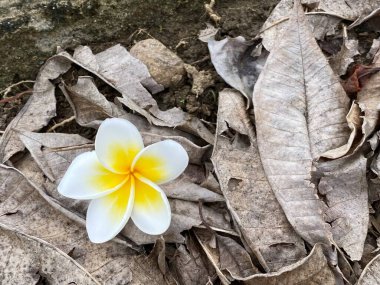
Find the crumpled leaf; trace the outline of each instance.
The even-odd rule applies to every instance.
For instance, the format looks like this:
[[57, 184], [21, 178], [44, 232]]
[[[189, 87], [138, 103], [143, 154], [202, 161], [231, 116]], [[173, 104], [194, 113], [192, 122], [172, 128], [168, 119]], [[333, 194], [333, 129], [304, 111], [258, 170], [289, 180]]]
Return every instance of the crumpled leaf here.
[[[64, 55], [74, 63], [78, 64], [99, 77], [106, 83], [113, 87], [123, 95], [119, 100], [120, 102], [148, 119], [149, 121], [158, 126], [176, 127], [199, 136], [209, 143], [213, 143], [213, 136], [200, 120], [186, 113], [178, 108], [173, 108], [162, 112], [153, 98], [147, 89], [154, 93], [161, 90], [157, 84], [151, 77], [146, 66], [139, 60], [131, 56], [125, 48], [120, 45], [116, 45], [94, 56], [88, 47], [78, 47], [75, 52], [73, 59], [67, 54]], [[94, 62], [96, 62], [97, 69], [93, 69]], [[92, 65], [85, 64], [90, 61]]]
[[[120, 282], [129, 282], [133, 284], [164, 284], [164, 281], [156, 265], [147, 262], [145, 255], [140, 256], [133, 250], [129, 248], [125, 242], [115, 240], [102, 244], [93, 244], [88, 239], [85, 227], [69, 219], [58, 210], [47, 203], [37, 190], [33, 188], [27, 180], [19, 172], [12, 168], [0, 166], [0, 223], [14, 228], [19, 231], [46, 241], [68, 254], [100, 282], [107, 284], [120, 284]], [[27, 169], [35, 184], [42, 184], [44, 178], [40, 170], [33, 166], [33, 160], [24, 160], [19, 166], [22, 170]], [[59, 276], [76, 276], [73, 271], [66, 268], [64, 274]], [[16, 284], [31, 284], [28, 282], [20, 282]], [[58, 260], [56, 264], [63, 265]], [[76, 284], [88, 284], [82, 282]], [[57, 284], [69, 283], [59, 282]]]
[[[226, 89], [219, 93], [219, 106], [217, 128], [217, 137], [212, 159], [221, 187], [223, 194], [227, 200], [227, 204], [245, 240], [251, 249], [258, 257], [264, 268], [269, 271], [276, 271], [286, 265], [293, 263], [306, 256], [304, 244], [301, 238], [295, 233], [276, 199], [265, 175], [258, 152], [256, 138], [246, 110], [243, 98], [238, 92], [230, 89]], [[226, 132], [237, 132], [233, 140], [225, 135]]]
[[229, 237], [218, 235], [216, 233], [216, 239], [220, 255], [220, 269], [228, 271], [234, 279], [239, 279], [244, 278], [250, 276], [259, 272], [257, 268], [254, 266], [250, 257], [246, 250], [233, 239]]
[[[367, 10], [366, 13], [362, 13], [348, 28], [348, 29], [352, 29], [376, 17], [379, 17], [380, 15], [380, 7], [377, 8], [377, 9], [370, 11], [372, 10]], [[378, 26], [376, 24], [374, 25], [377, 26], [377, 28], [375, 31], [379, 32], [378, 27]], [[379, 5], [380, 4], [377, 0], [377, 5]], [[376, 3], [375, 1], [374, 3]]]
[[[83, 152], [91, 150], [94, 144], [87, 144], [88, 140], [77, 135], [50, 133], [52, 134], [26, 133], [20, 135], [26, 143], [28, 149], [47, 177], [52, 177], [53, 179], [45, 181], [39, 184], [40, 194], [52, 205], [59, 208], [62, 213], [80, 223], [84, 224], [84, 219], [88, 204], [88, 201], [79, 201], [63, 197], [57, 192], [56, 188], [71, 162], [76, 156]], [[171, 225], [168, 230], [163, 236], [167, 242], [173, 242], [184, 243], [185, 239], [180, 233], [193, 227], [201, 225], [202, 221], [199, 215], [198, 202], [192, 202], [196, 196], [190, 198], [187, 189], [197, 189], [198, 197], [212, 202], [223, 200], [219, 195], [205, 189], [184, 178], [169, 184], [168, 197], [172, 192], [176, 199], [169, 199], [171, 204], [172, 214], [172, 220]], [[141, 231], [130, 221], [121, 233], [138, 244], [154, 243], [159, 236], [155, 236], [147, 235]], [[214, 209], [209, 206], [205, 206], [206, 219], [211, 225], [224, 230], [231, 231], [230, 223], [226, 218], [223, 211]], [[28, 173], [32, 169], [26, 168], [21, 170], [28, 178], [32, 179]], [[177, 186], [179, 190], [173, 192], [173, 186]], [[162, 185], [164, 192], [166, 187]]]
[[22, 233], [0, 223], [0, 246], [2, 253], [0, 257], [0, 278], [3, 284], [37, 284], [39, 280], [46, 280], [50, 284], [77, 284], [100, 285], [85, 269], [62, 251], [50, 244], [40, 239]]
[[325, 220], [330, 223], [334, 240], [338, 246], [344, 249], [352, 261], [361, 259], [363, 252], [364, 243], [367, 235], [369, 211], [368, 210], [368, 187], [366, 177], [366, 165], [367, 159], [361, 154], [351, 156], [327, 162], [323, 162], [318, 165], [318, 170], [324, 172], [318, 186], [319, 193], [323, 196], [328, 208], [324, 211]]
[[380, 255], [378, 255], [370, 261], [365, 268], [362, 273], [358, 281], [357, 285], [369, 285], [378, 284], [380, 279]]
[[[251, 100], [251, 95], [253, 91], [253, 87], [265, 63], [268, 53], [267, 51], [263, 50], [261, 44], [258, 42], [251, 42], [247, 41], [241, 36], [234, 38], [228, 38], [218, 41], [214, 40], [214, 35], [212, 32], [209, 37], [201, 37], [201, 40], [207, 42], [212, 62], [219, 75], [232, 87], [239, 91], [249, 100]], [[211, 28], [209, 26], [206, 30]]]
[[[273, 10], [271, 14], [264, 23], [260, 33], [263, 40], [263, 45], [266, 49], [270, 51], [277, 46], [279, 40], [283, 34], [285, 29], [287, 25], [288, 17], [290, 16], [293, 5], [293, 0], [281, 0], [277, 6]], [[311, 27], [313, 34], [316, 39], [321, 40], [327, 35], [334, 34], [336, 28], [341, 21], [341, 18], [329, 15], [317, 14], [310, 14], [306, 16]], [[307, 2], [306, 0], [302, 1], [302, 3]]]
[[19, 140], [17, 131], [37, 131], [48, 124], [48, 123], [56, 114], [55, 86], [49, 80], [54, 79], [69, 70], [70, 64], [64, 60], [59, 56], [54, 56], [45, 63], [40, 70], [33, 88], [33, 93], [32, 95], [22, 109], [12, 121], [8, 125], [4, 133], [0, 139], [0, 163], [4, 163], [6, 161], [14, 154], [24, 149], [23, 143]]
[[[293, 264], [283, 267], [278, 272], [262, 274], [258, 273], [244, 278], [235, 277], [235, 279], [243, 282], [248, 285], [277, 285], [300, 284], [311, 284], [336, 285], [340, 281], [340, 277], [335, 277], [333, 272], [329, 267], [327, 260], [323, 252], [323, 246], [320, 244], [316, 244], [311, 251], [308, 256], [307, 256]], [[212, 240], [210, 240], [210, 234], [205, 234], [205, 232], [196, 231], [196, 235], [203, 249], [213, 265], [217, 268], [218, 275], [223, 274], [220, 270], [220, 266], [221, 256], [220, 249], [212, 247]], [[229, 280], [225, 277], [221, 279], [223, 284], [230, 284]]]
[[192, 236], [189, 236], [186, 241], [186, 247], [183, 245], [179, 245], [174, 254], [169, 264], [169, 265], [174, 272], [180, 284], [187, 285], [194, 285], [205, 284], [215, 275], [215, 271], [209, 264], [202, 254], [201, 250], [194, 240]]
[[354, 62], [353, 57], [360, 54], [358, 50], [358, 40], [349, 39], [345, 37], [340, 51], [336, 54], [331, 57], [329, 61], [332, 68], [336, 74], [340, 75], [340, 76], [345, 74], [349, 65], [353, 62]]
[[335, 0], [337, 1], [321, 0], [316, 8], [324, 11], [328, 13], [334, 14], [344, 19], [353, 21], [355, 20], [364, 14], [365, 15], [371, 13], [374, 9], [378, 8], [380, 3], [379, 0], [364, 0], [360, 1], [352, 0]]
[[257, 133], [258, 147], [266, 176], [291, 225], [306, 241], [312, 245], [319, 242], [329, 244], [331, 240], [329, 225], [324, 222], [322, 216], [322, 210], [323, 202], [318, 198], [315, 186], [311, 181], [311, 172], [313, 168], [313, 159], [317, 159], [321, 154], [328, 150], [339, 147], [347, 142], [349, 134], [345, 117], [348, 111], [349, 100], [339, 82], [319, 48], [310, 30], [301, 6], [299, 2], [295, 0], [295, 6], [287, 27], [284, 31], [284, 35], [278, 43], [277, 47], [270, 53], [265, 66], [255, 86], [253, 97]]

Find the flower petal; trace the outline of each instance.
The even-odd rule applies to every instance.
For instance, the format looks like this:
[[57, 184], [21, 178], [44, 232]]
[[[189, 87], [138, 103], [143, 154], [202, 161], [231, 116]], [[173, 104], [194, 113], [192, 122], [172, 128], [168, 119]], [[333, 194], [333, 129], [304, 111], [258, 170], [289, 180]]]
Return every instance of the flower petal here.
[[137, 153], [144, 148], [142, 137], [135, 126], [127, 120], [116, 118], [111, 119], [106, 119], [100, 126], [95, 141], [95, 150], [100, 162], [108, 169], [116, 173], [128, 173], [133, 160]]
[[110, 240], [116, 236], [124, 227], [129, 219], [133, 208], [133, 203], [135, 191], [134, 190], [134, 179], [132, 176], [128, 182], [124, 184], [121, 188], [107, 196], [97, 199], [91, 201], [87, 210], [86, 225], [87, 230], [90, 240], [95, 243], [102, 243]]
[[94, 150], [90, 152], [82, 153], [74, 159], [61, 180], [58, 186], [58, 192], [64, 196], [75, 199], [94, 199], [108, 194], [120, 188], [128, 179], [128, 175], [115, 174], [106, 169], [99, 161]]
[[164, 192], [155, 184], [143, 177], [136, 175], [135, 184], [135, 197], [133, 209], [131, 217], [136, 226], [142, 231], [151, 235], [158, 235], [164, 233], [170, 225], [171, 217], [171, 211], [169, 202]]
[[155, 183], [160, 184], [170, 181], [176, 178], [184, 171], [188, 164], [189, 158], [185, 149], [178, 143], [172, 140], [166, 140], [150, 145], [145, 148], [138, 154], [133, 162], [132, 167], [133, 171], [138, 173]]

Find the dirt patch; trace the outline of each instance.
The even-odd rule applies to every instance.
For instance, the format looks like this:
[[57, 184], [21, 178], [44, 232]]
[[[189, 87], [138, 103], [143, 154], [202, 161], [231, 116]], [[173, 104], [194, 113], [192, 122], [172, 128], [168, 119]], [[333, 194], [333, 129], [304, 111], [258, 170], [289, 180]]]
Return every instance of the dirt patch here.
[[[180, 56], [187, 63], [194, 65], [200, 70], [209, 70], [216, 79], [216, 84], [197, 96], [191, 93], [191, 78], [154, 96], [163, 110], [173, 107], [179, 107], [207, 121], [215, 123], [218, 93], [225, 85], [214, 69], [208, 56], [208, 50], [206, 44], [198, 40], [198, 31], [206, 27], [205, 23], [210, 21], [201, 1], [182, 1], [172, 5], [166, 4], [160, 5], [151, 1], [142, 2], [132, 1], [130, 5], [134, 4], [139, 5], [139, 9], [133, 9], [132, 14], [127, 16], [137, 21], [126, 23], [119, 18], [119, 25], [125, 25], [124, 32], [117, 28], [109, 11], [103, 8], [102, 15], [96, 8], [100, 9], [96, 1], [84, 1], [81, 5], [81, 14], [77, 14], [75, 8], [71, 5], [68, 10], [61, 7], [59, 1], [51, 1], [47, 9], [60, 10], [61, 13], [49, 15], [52, 25], [64, 24], [68, 27], [42, 32], [44, 37], [51, 37], [55, 39], [45, 45], [57, 44], [62, 46], [70, 51], [78, 44], [90, 45], [94, 52], [99, 52], [117, 43], [121, 44], [129, 48], [137, 41], [153, 37], [157, 39]], [[265, 1], [231, 0], [218, 2], [214, 9], [222, 18], [218, 25], [221, 29], [221, 35], [237, 36], [242, 35], [248, 38], [254, 37], [278, 0]], [[7, 82], [12, 78], [12, 83], [25, 78], [34, 78], [41, 65], [52, 53], [45, 50], [32, 55], [25, 45], [19, 52], [14, 53], [9, 56], [1, 55], [5, 60], [4, 65], [9, 66], [19, 63], [21, 59], [25, 63], [17, 69], [4, 68], [7, 73], [1, 82]], [[1, 105], [0, 130], [4, 130], [6, 126], [21, 108], [29, 96], [24, 96], [20, 99]], [[72, 116], [72, 110], [62, 95], [58, 93], [57, 102], [57, 116], [52, 124], [57, 123]], [[6, 27], [14, 29], [0, 40], [6, 42], [9, 47], [3, 50], [14, 50], [19, 48], [14, 34], [22, 25], [21, 20], [29, 21], [25, 17], [18, 21], [18, 26]], [[41, 43], [41, 35], [37, 31], [29, 34], [19, 30], [18, 35], [22, 47], [25, 43]], [[94, 133], [79, 129], [75, 122], [71, 122], [63, 127], [57, 128], [56, 132], [79, 132], [87, 137]], [[97, 20], [105, 21], [104, 30], [95, 30], [97, 26], [86, 25], [85, 19], [88, 13]], [[76, 22], [76, 28], [74, 40], [65, 38], [62, 43], [56, 42], [60, 35], [69, 34], [74, 30], [71, 21]], [[25, 90], [28, 86], [22, 85], [7, 95], [13, 96]], [[86, 32], [90, 34], [99, 34], [99, 36], [88, 39], [81, 34]], [[104, 86], [100, 90], [109, 93], [113, 91]]]

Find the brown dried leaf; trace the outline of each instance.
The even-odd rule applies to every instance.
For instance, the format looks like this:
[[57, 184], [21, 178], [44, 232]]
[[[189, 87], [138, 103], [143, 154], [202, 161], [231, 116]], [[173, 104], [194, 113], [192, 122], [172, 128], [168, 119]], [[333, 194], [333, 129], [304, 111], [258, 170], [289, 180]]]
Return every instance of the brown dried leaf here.
[[[164, 280], [157, 267], [154, 263], [148, 263], [145, 256], [140, 256], [134, 251], [127, 247], [127, 243], [112, 241], [102, 244], [94, 244], [89, 241], [84, 227], [69, 219], [54, 207], [48, 204], [20, 173], [10, 167], [0, 166], [0, 217], [0, 223], [4, 224], [28, 235], [35, 236], [52, 244], [70, 256], [80, 264], [100, 282], [107, 284], [120, 284], [120, 282], [129, 282], [133, 284], [164, 284]], [[22, 170], [27, 169], [35, 184], [44, 180], [43, 174], [35, 166], [32, 160], [28, 159], [23, 161], [19, 166]], [[66, 268], [61, 277], [74, 276], [72, 271]], [[19, 284], [29, 284], [29, 282], [20, 282]]]
[[39, 280], [46, 280], [50, 284], [77, 284], [100, 285], [85, 269], [62, 251], [50, 244], [38, 238], [27, 235], [2, 224], [0, 224], [0, 247], [2, 253], [0, 257], [0, 279], [3, 284], [37, 284]]
[[[89, 141], [77, 135], [61, 134], [54, 133], [50, 134], [28, 133], [20, 134], [28, 149], [46, 176], [50, 179], [39, 184], [40, 194], [52, 205], [59, 208], [61, 212], [78, 222], [83, 224], [86, 211], [88, 205], [88, 201], [78, 201], [66, 198], [61, 196], [56, 189], [56, 187], [66, 171], [72, 160], [81, 153], [92, 149], [94, 145], [86, 143]], [[162, 186], [163, 190], [166, 191], [166, 185], [168, 189], [167, 193], [170, 198], [171, 194], [178, 199], [170, 199], [172, 210], [172, 220], [171, 225], [164, 237], [167, 242], [175, 242], [184, 243], [184, 237], [179, 233], [192, 227], [201, 225], [202, 221], [199, 215], [198, 203], [194, 202], [195, 198], [200, 198], [210, 202], [222, 201], [224, 199], [219, 195], [193, 183], [184, 174], [181, 179], [172, 182]], [[231, 226], [229, 221], [221, 210], [216, 210], [209, 206], [205, 206], [206, 220], [212, 225], [223, 230], [231, 231]], [[159, 236], [146, 235], [135, 227], [131, 220], [127, 225], [122, 234], [138, 244], [154, 243]], [[195, 189], [196, 193], [192, 197], [186, 192], [190, 189]], [[26, 168], [22, 170], [24, 174], [30, 177], [28, 173], [30, 169]], [[178, 187], [174, 191], [173, 187]]]
[[[281, 0], [277, 6], [273, 10], [271, 14], [267, 19], [263, 25], [261, 31], [261, 36], [263, 40], [263, 45], [266, 49], [270, 51], [278, 45], [278, 39], [282, 36], [285, 29], [286, 29], [288, 17], [290, 16], [293, 5], [293, 0]], [[327, 35], [334, 34], [336, 28], [341, 21], [340, 17], [334, 17], [329, 15], [317, 14], [311, 14], [307, 15], [307, 19], [311, 27], [313, 34], [316, 39], [321, 40]], [[302, 3], [308, 2], [307, 0], [303, 0]]]
[[371, 285], [378, 284], [380, 279], [380, 255], [377, 255], [376, 257], [372, 259], [370, 263], [366, 266], [361, 275], [358, 281], [357, 285]]
[[[78, 47], [72, 59], [67, 53], [66, 57], [74, 63], [76, 63], [99, 77], [106, 83], [113, 87], [122, 94], [123, 98], [119, 99], [124, 105], [142, 115], [155, 125], [159, 126], [176, 127], [199, 136], [209, 143], [213, 143], [213, 136], [203, 124], [200, 120], [184, 112], [178, 108], [173, 108], [165, 111], [161, 111], [156, 102], [146, 88], [153, 92], [158, 91], [157, 83], [152, 79], [146, 66], [139, 60], [131, 56], [127, 50], [120, 45], [116, 45], [96, 55], [92, 54], [88, 47]], [[92, 69], [91, 65], [85, 63], [89, 61], [97, 63], [97, 69]]]
[[22, 109], [6, 128], [5, 132], [0, 139], [0, 163], [4, 163], [6, 161], [14, 154], [24, 149], [24, 145], [20, 140], [16, 131], [37, 131], [48, 124], [48, 123], [56, 114], [55, 86], [50, 81], [51, 79], [55, 79], [69, 69], [71, 65], [59, 56], [54, 56], [47, 61], [40, 70], [33, 88], [33, 94], [29, 99]]
[[323, 175], [318, 186], [319, 193], [323, 196], [328, 208], [324, 211], [325, 220], [330, 223], [333, 237], [337, 245], [345, 250], [352, 261], [357, 261], [361, 259], [363, 252], [364, 243], [366, 239], [369, 219], [368, 202], [368, 187], [366, 177], [366, 166], [367, 158], [359, 154], [348, 157], [323, 163], [318, 166], [318, 170], [323, 172]]
[[247, 251], [233, 239], [225, 236], [216, 235], [216, 239], [219, 252], [220, 256], [220, 270], [227, 270], [231, 276], [235, 279], [245, 278], [254, 274], [259, 273], [258, 269], [254, 266], [250, 257]]
[[353, 57], [360, 54], [358, 50], [358, 40], [350, 40], [345, 37], [340, 51], [329, 59], [330, 64], [335, 73], [341, 76], [345, 74], [349, 65], [354, 61]]
[[322, 214], [323, 203], [318, 198], [315, 185], [311, 183], [311, 172], [313, 168], [313, 159], [317, 159], [325, 151], [336, 148], [346, 143], [349, 135], [345, 117], [348, 111], [349, 101], [344, 91], [318, 46], [310, 30], [301, 6], [299, 2], [295, 0], [295, 6], [284, 34], [277, 46], [268, 57], [267, 62], [255, 86], [253, 97], [255, 112], [258, 146], [265, 173], [271, 186], [289, 221], [297, 232], [309, 243], [313, 245], [318, 242], [329, 244], [331, 240], [330, 226], [323, 221]]
[[[257, 255], [266, 270], [275, 271], [302, 258], [306, 255], [303, 241], [293, 230], [274, 195], [263, 170], [257, 147], [257, 143], [252, 124], [249, 119], [243, 98], [237, 91], [224, 89], [219, 95], [219, 109], [218, 114], [217, 137], [212, 160], [221, 185], [222, 191], [227, 201], [227, 205], [238, 225], [243, 237], [253, 252]], [[237, 132], [233, 141], [224, 135], [229, 131]]]

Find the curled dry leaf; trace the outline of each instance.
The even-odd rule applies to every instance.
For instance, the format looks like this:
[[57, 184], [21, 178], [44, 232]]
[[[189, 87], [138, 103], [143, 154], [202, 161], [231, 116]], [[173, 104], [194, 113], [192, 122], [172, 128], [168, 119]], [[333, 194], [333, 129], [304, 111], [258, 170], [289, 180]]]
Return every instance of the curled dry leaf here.
[[[219, 106], [217, 128], [217, 136], [212, 159], [219, 181], [229, 209], [237, 224], [247, 244], [258, 257], [263, 267], [269, 271], [276, 271], [286, 265], [293, 263], [306, 256], [304, 244], [301, 238], [295, 233], [276, 199], [265, 175], [258, 152], [256, 139], [253, 128], [247, 113], [243, 97], [236, 91], [229, 89], [219, 93]], [[226, 132], [236, 132], [234, 139], [226, 137]]]
[[340, 76], [345, 74], [349, 65], [354, 62], [354, 61], [353, 57], [360, 54], [358, 50], [358, 40], [349, 39], [345, 37], [340, 51], [329, 59], [330, 64], [334, 72]]
[[56, 114], [55, 86], [49, 81], [55, 79], [67, 71], [68, 71], [71, 65], [59, 56], [54, 56], [47, 61], [42, 67], [35, 82], [32, 95], [22, 109], [12, 121], [8, 125], [4, 133], [0, 139], [0, 163], [4, 163], [6, 161], [14, 154], [24, 149], [24, 145], [20, 140], [17, 133], [19, 131], [37, 131], [48, 124], [48, 123]]
[[2, 253], [0, 259], [0, 279], [3, 284], [37, 284], [39, 280], [44, 279], [50, 284], [69, 284], [100, 285], [86, 270], [66, 254], [52, 245], [42, 240], [20, 232], [0, 223], [0, 246]]
[[[103, 244], [94, 244], [89, 241], [84, 227], [76, 223], [48, 204], [27, 180], [17, 170], [0, 165], [0, 219], [0, 223], [12, 227], [19, 231], [46, 241], [68, 254], [102, 284], [119, 284], [123, 282], [130, 282], [130, 284], [154, 284], [159, 285], [166, 284], [156, 265], [147, 262], [145, 255], [139, 255], [133, 250], [127, 247], [126, 243], [113, 241]], [[74, 278], [82, 275], [75, 273], [74, 269], [65, 267], [65, 262], [56, 260], [53, 267], [57, 270], [64, 269], [59, 276], [63, 278]], [[42, 184], [44, 179], [43, 174], [29, 163], [24, 166], [29, 170], [35, 184]], [[34, 267], [35, 262], [28, 260], [29, 265]], [[33, 282], [19, 282], [16, 284], [30, 284]], [[63, 281], [51, 284], [69, 284]], [[14, 243], [21, 239], [12, 237]], [[16, 269], [11, 269], [13, 273], [20, 272]], [[49, 261], [54, 254], [45, 258]], [[84, 282], [75, 281], [79, 284], [89, 284]], [[3, 236], [0, 243], [5, 241]], [[24, 255], [19, 260], [23, 261]], [[45, 273], [42, 268], [40, 273]], [[51, 264], [47, 268], [51, 269]]]
[[214, 279], [215, 271], [204, 256], [199, 246], [192, 236], [191, 234], [186, 241], [186, 248], [184, 245], [180, 245], [176, 250], [169, 264], [169, 265], [174, 272], [180, 284], [187, 285], [193, 285], [206, 284], [210, 279]]
[[[51, 134], [29, 132], [21, 134], [22, 140], [41, 169], [50, 180], [36, 182], [41, 195], [52, 205], [57, 208], [69, 217], [83, 224], [88, 202], [89, 201], [78, 201], [63, 197], [57, 192], [56, 187], [66, 171], [72, 160], [78, 155], [93, 148], [93, 144], [88, 144], [88, 140], [77, 135], [51, 133]], [[167, 193], [170, 198], [172, 193], [175, 199], [170, 199], [172, 211], [172, 220], [171, 225], [164, 237], [167, 242], [175, 242], [184, 243], [184, 237], [179, 233], [192, 227], [201, 225], [202, 221], [199, 215], [198, 202], [191, 202], [197, 197], [206, 201], [215, 202], [224, 200], [221, 196], [189, 181], [184, 175], [181, 179], [177, 180], [167, 185], [168, 189]], [[206, 219], [211, 225], [224, 230], [231, 231], [231, 226], [222, 211], [205, 205]], [[136, 228], [133, 223], [128, 223], [123, 232], [124, 235], [138, 244], [154, 243], [159, 236], [146, 235]], [[33, 166], [27, 166], [29, 167], [19, 168], [28, 178], [33, 179], [31, 176]], [[196, 195], [191, 198], [187, 192], [190, 189], [195, 189]], [[162, 189], [166, 191], [165, 184]], [[178, 187], [175, 191], [172, 187]]]
[[[129, 108], [145, 117], [152, 123], [158, 126], [176, 127], [199, 136], [209, 143], [213, 143], [213, 136], [200, 120], [186, 113], [178, 108], [173, 108], [165, 111], [161, 111], [156, 102], [148, 91], [149, 90], [153, 93], [161, 90], [157, 83], [152, 79], [146, 66], [139, 60], [131, 56], [125, 48], [120, 45], [116, 45], [94, 56], [88, 47], [81, 47], [77, 48], [74, 54], [74, 58], [72, 58], [66, 53], [66, 57], [74, 63], [78, 64], [100, 78], [121, 93], [123, 97], [118, 100]], [[90, 61], [92, 63], [96, 62], [97, 69], [93, 69], [93, 65], [85, 64]]]
[[234, 38], [226, 38], [220, 41], [216, 41], [213, 34], [209, 37], [201, 37], [203, 41], [207, 42], [212, 62], [219, 75], [232, 87], [240, 91], [250, 102], [253, 89], [253, 87], [264, 65], [268, 54], [258, 41], [254, 42], [248, 42], [241, 36]]
[[311, 183], [311, 172], [313, 168], [313, 159], [317, 159], [321, 154], [328, 150], [339, 147], [347, 142], [349, 135], [345, 117], [348, 111], [349, 100], [339, 82], [319, 48], [311, 32], [300, 3], [295, 0], [295, 5], [290, 19], [282, 37], [276, 48], [270, 53], [265, 66], [255, 86], [253, 97], [257, 134], [258, 148], [267, 179], [293, 228], [309, 243], [313, 245], [318, 242], [329, 244], [332, 238], [329, 225], [323, 221], [322, 210], [323, 203], [318, 197], [315, 185]]
[[380, 279], [380, 255], [378, 255], [370, 261], [364, 269], [358, 281], [357, 285], [369, 285], [378, 284]]

